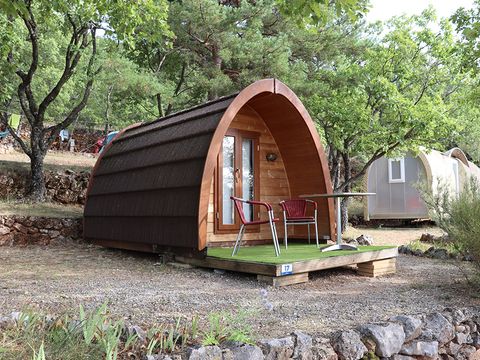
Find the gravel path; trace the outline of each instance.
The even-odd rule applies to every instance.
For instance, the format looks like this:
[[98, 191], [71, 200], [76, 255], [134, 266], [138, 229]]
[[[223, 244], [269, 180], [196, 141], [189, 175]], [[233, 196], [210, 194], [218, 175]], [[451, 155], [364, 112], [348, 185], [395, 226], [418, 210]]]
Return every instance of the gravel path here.
[[190, 317], [195, 313], [205, 320], [210, 312], [241, 308], [250, 310], [256, 336], [282, 336], [297, 328], [312, 333], [327, 333], [340, 328], [349, 328], [357, 324], [384, 319], [395, 314], [411, 314], [421, 312], [429, 312], [449, 306], [467, 306], [480, 305], [480, 299], [472, 295], [457, 266], [450, 262], [407, 256], [399, 256], [397, 274], [379, 278], [358, 277], [352, 269], [339, 269], [311, 274], [309, 283], [276, 289], [272, 287], [266, 288], [268, 301], [274, 306], [273, 312], [264, 307], [260, 293], [262, 287], [253, 276], [229, 273], [219, 274], [211, 270], [159, 264], [156, 256], [104, 249], [84, 244], [69, 244], [60, 246], [16, 248], [0, 248], [0, 313], [4, 314], [27, 307], [39, 308], [54, 313], [75, 308], [81, 303], [90, 306], [97, 306], [108, 299], [112, 313], [124, 317], [137, 324], [151, 324], [161, 321], [171, 321], [180, 316]]

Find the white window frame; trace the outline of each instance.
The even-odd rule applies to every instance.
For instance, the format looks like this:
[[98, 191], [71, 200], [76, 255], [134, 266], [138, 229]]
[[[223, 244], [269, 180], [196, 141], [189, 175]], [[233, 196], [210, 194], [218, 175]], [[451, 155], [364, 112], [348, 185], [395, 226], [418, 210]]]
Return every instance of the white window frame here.
[[[405, 183], [405, 162], [403, 156], [402, 158], [388, 159], [388, 173], [389, 183]], [[392, 169], [392, 163], [394, 162], [400, 162], [400, 178], [393, 178], [392, 175], [393, 174]]]

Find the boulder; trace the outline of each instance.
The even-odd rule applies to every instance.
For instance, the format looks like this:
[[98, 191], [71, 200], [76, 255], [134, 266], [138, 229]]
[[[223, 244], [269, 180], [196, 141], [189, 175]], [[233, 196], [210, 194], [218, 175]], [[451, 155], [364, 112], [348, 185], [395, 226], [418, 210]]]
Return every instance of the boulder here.
[[293, 357], [294, 359], [309, 360], [313, 359], [312, 346], [313, 342], [310, 336], [300, 331], [296, 331], [292, 333], [295, 340], [295, 344]]
[[359, 245], [370, 246], [374, 245], [374, 241], [372, 236], [371, 235], [363, 234], [356, 238], [356, 241]]
[[289, 337], [274, 339], [263, 340], [259, 342], [260, 347], [261, 347], [265, 356], [265, 359], [270, 360], [279, 359], [277, 360], [289, 359], [293, 356], [294, 350], [295, 345], [293, 339], [289, 335]]
[[377, 356], [384, 357], [389, 357], [399, 352], [405, 340], [405, 334], [402, 325], [395, 323], [380, 323], [378, 324], [369, 324], [361, 326], [359, 329], [362, 335], [367, 338], [371, 339], [376, 343], [375, 353]]
[[435, 240], [435, 236], [432, 234], [427, 233], [423, 233], [420, 238], [420, 242], [429, 243], [433, 243]]
[[265, 357], [262, 352], [262, 351], [258, 346], [245, 344], [246, 345], [238, 346], [228, 349], [228, 355], [224, 352], [223, 359], [226, 360], [230, 358], [233, 360], [263, 360]]
[[399, 316], [390, 317], [389, 321], [396, 322], [402, 325], [405, 335], [405, 342], [411, 341], [421, 335], [422, 329], [422, 321], [419, 319], [412, 316], [399, 315]]
[[435, 358], [438, 354], [438, 342], [436, 341], [427, 342], [423, 341], [417, 341], [415, 340], [408, 343], [405, 343], [400, 350], [400, 354], [412, 356], [412, 355], [417, 356], [422, 356], [430, 358]]
[[316, 338], [314, 342], [314, 345], [312, 349], [313, 357], [314, 359], [325, 360], [335, 360], [339, 359], [337, 354], [330, 343], [330, 340], [326, 338]]
[[10, 228], [6, 226], [2, 225], [0, 225], [0, 236], [6, 235], [6, 234], [10, 233]]
[[222, 360], [223, 358], [222, 350], [217, 346], [202, 346], [198, 348], [191, 349], [188, 358], [190, 360]]
[[455, 335], [455, 331], [453, 326], [440, 312], [436, 312], [426, 316], [424, 324], [424, 329], [428, 329], [432, 337], [432, 340], [438, 341], [440, 346], [454, 339]]
[[338, 356], [340, 360], [357, 360], [362, 358], [366, 354], [368, 350], [365, 346], [361, 340], [359, 333], [353, 330], [348, 330], [346, 331], [341, 331], [334, 334], [332, 341], [332, 345]]

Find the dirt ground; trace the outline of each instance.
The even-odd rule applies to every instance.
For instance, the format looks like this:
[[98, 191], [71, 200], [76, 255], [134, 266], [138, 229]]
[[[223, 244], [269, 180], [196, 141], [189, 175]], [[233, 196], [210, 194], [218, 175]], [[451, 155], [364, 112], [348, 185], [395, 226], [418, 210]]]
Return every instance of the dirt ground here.
[[[402, 255], [398, 259], [398, 269], [397, 274], [378, 278], [369, 278], [358, 276], [353, 269], [344, 268], [310, 274], [309, 283], [279, 288], [267, 287], [257, 282], [254, 276], [227, 272], [222, 273], [209, 269], [191, 268], [173, 264], [161, 265], [157, 256], [101, 248], [84, 244], [67, 244], [48, 247], [0, 248], [0, 313], [7, 313], [28, 307], [39, 308], [53, 314], [77, 308], [80, 303], [89, 307], [98, 306], [108, 300], [112, 314], [126, 318], [130, 323], [151, 325], [158, 322], [171, 322], [179, 316], [189, 318], [196, 314], [204, 321], [211, 312], [228, 311], [241, 309], [249, 311], [256, 338], [283, 336], [296, 329], [312, 333], [325, 334], [337, 329], [349, 328], [361, 323], [386, 319], [393, 315], [436, 311], [449, 306], [480, 306], [480, 298], [472, 293], [456, 263]], [[262, 301], [261, 289], [267, 289], [267, 301], [273, 305], [273, 310], [269, 310]]]
[[424, 226], [413, 228], [401, 227], [380, 227], [382, 228], [349, 227], [342, 237], [355, 238], [363, 234], [372, 236], [374, 240], [375, 245], [394, 245], [399, 246], [419, 239], [423, 233], [429, 233], [436, 236], [440, 236], [444, 233], [440, 228], [433, 226]]
[[[64, 151], [49, 151], [45, 158], [45, 165], [47, 168], [52, 167], [64, 167], [66, 168], [71, 167], [84, 169], [92, 168], [95, 164], [97, 157], [97, 155], [86, 153], [75, 153]], [[21, 152], [14, 151], [4, 154], [0, 154], [0, 161], [4, 162], [23, 163], [29, 164], [30, 161], [27, 155]]]

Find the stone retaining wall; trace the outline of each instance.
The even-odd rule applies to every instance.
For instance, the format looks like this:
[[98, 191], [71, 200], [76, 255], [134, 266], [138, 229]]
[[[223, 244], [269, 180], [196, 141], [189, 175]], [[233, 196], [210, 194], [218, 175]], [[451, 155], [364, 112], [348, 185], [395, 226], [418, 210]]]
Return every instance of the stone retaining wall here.
[[366, 324], [353, 329], [335, 332], [328, 337], [316, 337], [297, 331], [283, 338], [271, 339], [259, 341], [256, 345], [237, 344], [223, 348], [218, 346], [208, 346], [193, 348], [182, 354], [176, 355], [165, 355], [161, 354], [146, 356], [148, 360], [172, 359], [211, 360], [249, 359], [253, 360], [270, 359], [313, 359], [336, 360], [383, 359], [401, 360], [426, 359], [443, 359], [480, 360], [480, 308], [474, 309], [451, 309], [426, 315], [406, 316], [402, 315], [393, 317], [386, 322]]
[[[46, 193], [47, 198], [52, 201], [64, 204], [85, 204], [86, 192], [90, 175], [88, 171], [75, 172], [71, 170], [67, 170], [62, 172], [58, 171], [45, 171]], [[15, 171], [9, 170], [0, 172], [0, 199], [23, 199], [29, 187], [29, 176], [26, 170], [20, 169]]]
[[[283, 360], [291, 359], [308, 360], [320, 359], [325, 360], [369, 360], [382, 359], [399, 360], [430, 359], [449, 360], [453, 359], [468, 360], [480, 360], [480, 308], [471, 309], [447, 309], [441, 312], [411, 316], [394, 316], [385, 322], [361, 325], [355, 329], [338, 331], [326, 337], [315, 337], [299, 331], [295, 331], [286, 337], [262, 340], [254, 344], [247, 344], [232, 342], [224, 346], [200, 346], [189, 348], [184, 351], [173, 354], [163, 354], [143, 355], [142, 359], [153, 360], [270, 360], [278, 359]], [[138, 326], [125, 326], [125, 335], [136, 335], [140, 342], [148, 343], [145, 330]], [[19, 311], [6, 316], [0, 316], [0, 330], [14, 325], [20, 317]]]
[[11, 246], [15, 245], [24, 246], [33, 244], [40, 245], [47, 245], [56, 242], [68, 239], [79, 240], [82, 238], [82, 218], [54, 218], [27, 216], [10, 215], [6, 216], [0, 216], [0, 246]]

